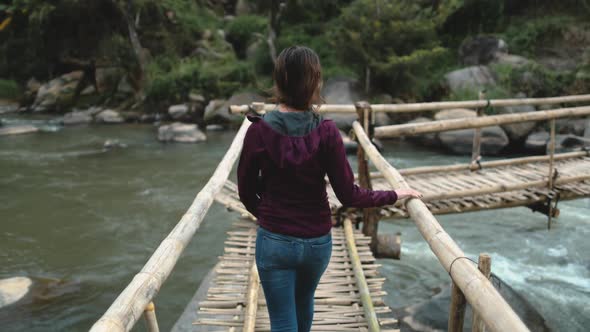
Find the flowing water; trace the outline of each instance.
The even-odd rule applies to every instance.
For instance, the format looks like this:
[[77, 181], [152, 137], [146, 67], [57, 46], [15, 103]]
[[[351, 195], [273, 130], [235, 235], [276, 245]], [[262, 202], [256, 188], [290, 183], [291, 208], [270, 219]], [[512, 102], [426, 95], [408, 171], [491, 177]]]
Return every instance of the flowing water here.
[[[233, 138], [234, 132], [209, 133], [207, 144], [161, 144], [155, 140], [155, 127], [148, 125], [78, 127], [62, 129], [47, 125], [41, 133], [0, 138], [0, 279], [16, 276], [34, 277], [37, 285], [32, 295], [22, 302], [0, 309], [0, 331], [85, 331], [94, 323], [143, 265], [160, 242], [178, 221], [211, 174]], [[492, 254], [494, 272], [531, 302], [546, 319], [549, 327], [557, 331], [585, 331], [590, 320], [590, 200], [560, 202], [561, 216], [551, 231], [546, 231], [546, 217], [522, 208], [443, 216], [438, 219], [469, 257], [476, 258], [479, 252]], [[162, 331], [169, 330], [223, 250], [223, 239], [235, 216], [214, 203], [200, 228], [155, 300]], [[382, 272], [388, 279], [385, 285], [388, 305], [402, 307], [429, 299], [435, 290], [450, 280], [412, 223], [406, 220], [381, 223], [380, 231], [402, 233], [402, 261], [381, 260]], [[465, 162], [466, 158], [446, 155], [398, 143], [386, 143], [386, 157], [398, 168], [442, 163]], [[108, 139], [115, 139], [127, 146], [104, 151], [102, 145]]]

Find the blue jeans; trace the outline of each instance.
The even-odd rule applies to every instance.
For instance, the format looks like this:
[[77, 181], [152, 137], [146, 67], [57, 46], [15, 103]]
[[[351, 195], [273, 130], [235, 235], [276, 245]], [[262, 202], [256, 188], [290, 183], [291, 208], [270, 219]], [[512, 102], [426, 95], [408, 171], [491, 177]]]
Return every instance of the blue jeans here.
[[256, 242], [256, 261], [260, 279], [265, 295], [270, 319], [272, 332], [306, 332], [310, 331], [313, 319], [314, 309], [314, 294], [320, 279], [329, 263], [332, 250], [332, 240], [331, 233], [315, 238], [300, 238], [274, 233], [259, 227]]

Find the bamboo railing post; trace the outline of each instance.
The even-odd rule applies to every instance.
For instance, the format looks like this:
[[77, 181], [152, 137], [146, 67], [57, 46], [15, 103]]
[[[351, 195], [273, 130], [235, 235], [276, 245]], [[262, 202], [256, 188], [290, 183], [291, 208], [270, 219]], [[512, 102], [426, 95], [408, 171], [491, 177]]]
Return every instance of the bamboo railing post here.
[[451, 332], [461, 332], [463, 331], [465, 311], [467, 302], [465, 296], [453, 280], [451, 291], [451, 299], [449, 312], [448, 331]]
[[244, 319], [243, 332], [254, 332], [255, 330], [256, 318], [258, 306], [259, 291], [260, 285], [260, 281], [257, 268], [255, 261], [251, 267], [249, 275], [249, 282], [247, 292], [247, 296], [246, 311]]
[[[491, 275], [491, 257], [487, 254], [483, 253], [479, 255], [478, 264], [478, 268], [482, 273], [485, 277], [489, 279]], [[485, 325], [483, 321], [479, 315], [475, 311], [473, 312], [472, 327], [472, 332], [485, 332]]]
[[[555, 130], [556, 120], [551, 118], [550, 123], [550, 141], [549, 145], [550, 153], [549, 165], [548, 184], [548, 189], [550, 190], [549, 195], [551, 195], [554, 187], [554, 163], [555, 141]], [[553, 214], [553, 206], [552, 199], [553, 198], [549, 197], [548, 204], [549, 204], [548, 223], [548, 228], [550, 231], [551, 227]]]
[[[375, 208], [362, 208], [363, 216], [363, 225], [362, 230], [363, 234], [371, 237], [370, 248], [374, 255], [377, 256], [378, 242], [378, 217], [376, 213], [377, 209]], [[372, 186], [367, 158], [360, 142], [357, 147], [358, 177], [360, 187], [368, 189], [372, 189]], [[355, 104], [359, 121], [362, 123], [365, 130], [370, 136], [371, 121], [372, 111], [369, 103], [362, 101]]]
[[379, 323], [373, 305], [373, 301], [371, 297], [370, 292], [364, 273], [356, 245], [352, 225], [350, 219], [344, 219], [344, 228], [345, 236], [348, 252], [353, 269], [357, 286], [359, 290], [359, 296], [361, 299], [365, 317], [367, 321], [369, 332], [376, 332], [380, 331]]
[[147, 324], [147, 328], [148, 332], [159, 332], [159, 328], [155, 312], [155, 306], [153, 302], [150, 302], [145, 309], [143, 314]]
[[[481, 143], [481, 128], [476, 128], [473, 139], [472, 151], [471, 166], [471, 170], [473, 171], [479, 168], [477, 165], [480, 159]], [[481, 117], [484, 113], [485, 107], [479, 107], [476, 109], [477, 117]], [[485, 100], [485, 90], [479, 91], [479, 100]]]

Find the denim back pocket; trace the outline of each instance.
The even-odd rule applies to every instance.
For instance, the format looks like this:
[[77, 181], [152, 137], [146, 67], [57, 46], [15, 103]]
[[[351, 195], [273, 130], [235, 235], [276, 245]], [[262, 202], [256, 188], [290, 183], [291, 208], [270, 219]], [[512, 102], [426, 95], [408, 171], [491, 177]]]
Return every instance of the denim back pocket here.
[[277, 236], [265, 233], [259, 235], [259, 240], [256, 245], [261, 247], [257, 248], [257, 253], [256, 257], [258, 266], [263, 269], [288, 269], [296, 266], [298, 257], [297, 243], [291, 240]]
[[317, 241], [310, 244], [311, 251], [311, 255], [314, 263], [327, 266], [329, 262], [331, 256], [332, 250], [333, 245], [331, 236]]

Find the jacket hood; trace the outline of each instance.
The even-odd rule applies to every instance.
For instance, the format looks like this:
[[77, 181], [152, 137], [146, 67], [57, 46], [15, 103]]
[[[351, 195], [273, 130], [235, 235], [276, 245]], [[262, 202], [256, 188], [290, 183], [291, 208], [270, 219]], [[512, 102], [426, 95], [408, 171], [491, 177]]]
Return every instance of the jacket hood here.
[[247, 115], [248, 119], [252, 122], [259, 138], [258, 142], [267, 153], [271, 160], [280, 168], [288, 168], [300, 166], [308, 162], [313, 159], [319, 151], [322, 138], [328, 132], [324, 128], [332, 120], [320, 119], [318, 125], [306, 134], [301, 136], [292, 136], [279, 132], [282, 128], [288, 132], [299, 131], [308, 123], [301, 123], [297, 124], [293, 128], [293, 124], [279, 118], [273, 118], [273, 121], [269, 123], [259, 115]]

